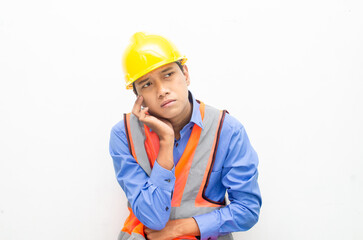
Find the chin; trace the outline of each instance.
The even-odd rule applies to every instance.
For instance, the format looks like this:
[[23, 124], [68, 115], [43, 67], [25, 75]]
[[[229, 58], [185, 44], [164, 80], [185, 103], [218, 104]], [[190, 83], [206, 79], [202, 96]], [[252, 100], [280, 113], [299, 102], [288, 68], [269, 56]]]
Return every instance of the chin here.
[[169, 120], [175, 118], [176, 115], [174, 114], [169, 113], [165, 114], [161, 114], [160, 117], [164, 119]]
[[172, 119], [176, 117], [181, 114], [182, 113], [180, 113], [173, 109], [173, 110], [168, 111], [160, 114], [160, 117], [168, 120]]

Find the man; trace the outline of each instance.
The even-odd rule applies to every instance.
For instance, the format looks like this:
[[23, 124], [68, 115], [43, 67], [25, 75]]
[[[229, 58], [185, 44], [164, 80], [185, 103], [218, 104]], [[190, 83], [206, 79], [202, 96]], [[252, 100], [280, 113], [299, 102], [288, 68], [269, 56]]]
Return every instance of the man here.
[[[188, 90], [190, 78], [185, 58], [170, 41], [160, 36], [136, 32], [124, 54], [123, 63], [127, 89], [133, 89], [137, 98], [132, 109], [132, 113], [125, 114], [124, 119], [112, 128], [110, 142], [110, 153], [112, 157], [117, 179], [128, 199], [130, 214], [125, 222], [118, 239], [147, 239], [151, 240], [184, 239], [233, 239], [231, 232], [249, 230], [258, 220], [261, 203], [261, 197], [257, 181], [258, 173], [257, 169], [258, 161], [257, 155], [250, 143], [244, 128], [239, 122], [225, 111], [220, 111], [197, 100]], [[225, 196], [227, 190], [230, 204], [226, 205]]]

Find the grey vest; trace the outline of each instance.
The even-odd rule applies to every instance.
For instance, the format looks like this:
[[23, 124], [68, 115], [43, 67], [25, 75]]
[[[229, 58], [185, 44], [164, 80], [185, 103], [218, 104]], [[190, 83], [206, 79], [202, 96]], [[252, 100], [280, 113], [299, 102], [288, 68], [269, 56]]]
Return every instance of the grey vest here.
[[[222, 112], [206, 104], [203, 122], [203, 127], [195, 153], [186, 183], [180, 205], [179, 207], [172, 207], [170, 217], [171, 220], [183, 218], [187, 218], [202, 214], [208, 213], [224, 206], [225, 202], [221, 203], [210, 200], [203, 195], [208, 182], [210, 173], [213, 167], [214, 160], [218, 144], [219, 134], [222, 127], [225, 111]], [[127, 132], [127, 128], [129, 128], [131, 133], [135, 152], [138, 163], [150, 177], [151, 169], [148, 157], [144, 145], [145, 137], [143, 124], [132, 113], [130, 116], [130, 126], [125, 126]], [[208, 172], [208, 176], [202, 194], [205, 201], [206, 201], [221, 205], [218, 207], [195, 207], [195, 201], [200, 189], [200, 187], [203, 183], [203, 177], [206, 172]], [[134, 233], [131, 235], [122, 231], [117, 240], [145, 240], [145, 238], [139, 234]], [[233, 240], [232, 234], [222, 236], [218, 236], [218, 240]], [[208, 161], [212, 155], [212, 162], [208, 167]]]

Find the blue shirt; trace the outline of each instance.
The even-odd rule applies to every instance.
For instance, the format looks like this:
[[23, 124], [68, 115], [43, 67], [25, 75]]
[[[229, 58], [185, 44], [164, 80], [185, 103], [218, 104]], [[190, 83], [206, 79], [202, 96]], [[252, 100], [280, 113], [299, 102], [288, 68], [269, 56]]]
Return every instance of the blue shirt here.
[[[201, 215], [193, 216], [197, 223], [201, 234], [200, 239], [216, 239], [220, 235], [238, 231], [245, 231], [251, 228], [258, 220], [261, 204], [261, 196], [257, 181], [258, 177], [258, 157], [249, 140], [246, 132], [242, 124], [227, 113], [222, 127], [215, 161], [208, 186], [205, 193], [208, 198], [215, 201], [222, 202], [227, 191], [230, 202], [226, 207]], [[171, 206], [171, 199], [175, 181], [174, 168], [170, 171], [160, 166], [156, 161], [149, 177], [130, 154], [125, 131], [124, 121], [120, 121], [111, 129], [110, 146], [110, 155], [112, 156], [117, 180], [124, 191], [135, 215], [148, 228], [162, 230], [169, 219]], [[192, 127], [196, 124], [203, 129], [203, 124], [199, 109], [199, 105], [190, 92], [189, 96], [193, 106], [192, 115], [190, 121], [180, 132], [180, 138], [175, 140], [173, 152], [174, 162], [176, 166], [189, 140]]]

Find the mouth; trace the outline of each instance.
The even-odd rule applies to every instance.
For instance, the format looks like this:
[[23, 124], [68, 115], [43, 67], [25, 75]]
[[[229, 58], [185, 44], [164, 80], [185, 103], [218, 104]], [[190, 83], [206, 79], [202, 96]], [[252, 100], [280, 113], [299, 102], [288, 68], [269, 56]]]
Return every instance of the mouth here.
[[171, 105], [176, 101], [174, 100], [167, 100], [163, 102], [161, 102], [163, 103], [159, 106], [163, 108], [170, 106]]

